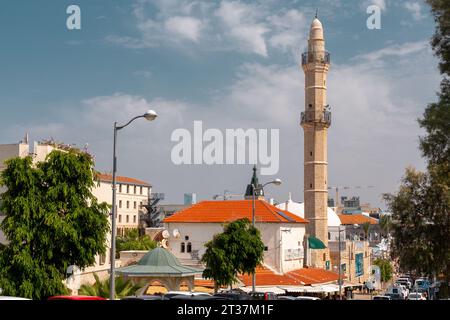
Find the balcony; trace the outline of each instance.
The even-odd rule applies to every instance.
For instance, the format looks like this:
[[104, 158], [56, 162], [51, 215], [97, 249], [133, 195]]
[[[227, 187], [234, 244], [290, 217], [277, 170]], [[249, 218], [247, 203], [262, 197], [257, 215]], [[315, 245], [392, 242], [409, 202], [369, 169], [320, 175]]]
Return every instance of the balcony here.
[[331, 125], [331, 112], [329, 111], [318, 112], [312, 111], [306, 111], [301, 113], [301, 123], [302, 125], [306, 123], [319, 123], [323, 124], [328, 127]]
[[321, 51], [323, 52], [306, 52], [302, 54], [302, 65], [305, 65], [309, 63], [315, 63], [330, 64], [331, 60], [330, 53], [326, 51]]

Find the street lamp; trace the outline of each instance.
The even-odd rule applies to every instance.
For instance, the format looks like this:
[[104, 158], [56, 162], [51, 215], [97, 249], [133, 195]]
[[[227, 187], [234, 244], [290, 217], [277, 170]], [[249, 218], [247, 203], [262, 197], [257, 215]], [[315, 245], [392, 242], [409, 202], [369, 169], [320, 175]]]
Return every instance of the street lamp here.
[[[268, 182], [263, 185], [259, 188], [256, 187], [253, 183], [251, 184], [252, 188], [252, 226], [255, 227], [255, 190], [263, 190], [265, 186], [269, 184], [273, 184], [277, 186], [281, 185], [282, 182], [281, 179], [275, 179], [275, 180]], [[253, 272], [252, 277], [252, 291], [255, 292], [256, 276], [256, 272]]]
[[120, 126], [117, 125], [117, 122], [114, 123], [113, 153], [113, 162], [112, 185], [112, 211], [111, 218], [112, 222], [111, 243], [110, 260], [111, 264], [110, 269], [110, 299], [113, 300], [115, 299], [115, 253], [116, 247], [115, 243], [116, 233], [116, 178], [117, 164], [116, 149], [117, 131], [121, 130], [130, 124], [130, 123], [139, 118], [144, 118], [149, 121], [155, 120], [158, 114], [153, 110], [149, 110], [142, 115], [132, 118], [129, 122], [124, 125]]
[[[342, 289], [341, 268], [341, 232], [346, 230], [345, 228], [341, 230], [341, 225], [339, 225], [338, 228], [338, 245], [339, 263], [338, 269], [339, 273], [338, 283], [339, 285], [339, 299], [342, 300], [341, 289]], [[359, 225], [358, 224], [354, 224], [353, 227], [355, 229], [359, 227]], [[351, 271], [352, 270], [348, 271], [351, 272]]]

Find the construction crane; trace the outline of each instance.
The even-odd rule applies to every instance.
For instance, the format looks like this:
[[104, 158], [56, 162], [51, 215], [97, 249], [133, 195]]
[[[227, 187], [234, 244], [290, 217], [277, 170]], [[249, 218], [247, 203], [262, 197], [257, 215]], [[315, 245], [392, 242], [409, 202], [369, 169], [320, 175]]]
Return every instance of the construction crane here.
[[213, 196], [214, 201], [215, 200], [219, 198], [223, 198], [223, 200], [227, 200], [232, 197], [242, 197], [242, 195], [240, 194], [233, 194], [228, 190], [224, 190], [224, 191], [223, 195], [217, 194]]
[[340, 203], [339, 202], [339, 190], [358, 189], [373, 188], [376, 186], [331, 186], [333, 187], [328, 187], [329, 190], [334, 189], [335, 189], [335, 196], [336, 202], [335, 206], [338, 207], [339, 207]]

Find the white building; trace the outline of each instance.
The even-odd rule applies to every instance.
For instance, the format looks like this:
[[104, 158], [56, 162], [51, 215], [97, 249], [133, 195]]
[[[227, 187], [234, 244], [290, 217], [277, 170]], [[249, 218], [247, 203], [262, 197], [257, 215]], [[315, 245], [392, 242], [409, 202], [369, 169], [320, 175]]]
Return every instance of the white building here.
[[[163, 220], [164, 226], [170, 234], [168, 241], [168, 248], [183, 264], [197, 265], [205, 251], [205, 243], [211, 240], [214, 235], [222, 232], [224, 224], [238, 219], [245, 218], [252, 220], [252, 200], [230, 200], [226, 201], [203, 201], [179, 212]], [[307, 221], [287, 211], [279, 209], [265, 201], [257, 199], [255, 208], [256, 226], [260, 231], [265, 246], [264, 257], [264, 264], [277, 273], [285, 273], [303, 267], [303, 242], [305, 234], [305, 225]]]

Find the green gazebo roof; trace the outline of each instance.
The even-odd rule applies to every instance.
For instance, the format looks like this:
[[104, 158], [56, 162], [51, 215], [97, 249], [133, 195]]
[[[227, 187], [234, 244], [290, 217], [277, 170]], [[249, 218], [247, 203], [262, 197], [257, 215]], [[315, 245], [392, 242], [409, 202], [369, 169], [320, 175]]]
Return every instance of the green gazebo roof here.
[[311, 236], [309, 236], [308, 239], [309, 248], [312, 249], [325, 249], [326, 247], [324, 243], [319, 239], [315, 237]]
[[159, 277], [178, 277], [189, 276], [200, 273], [204, 270], [186, 266], [183, 266], [175, 256], [164, 248], [158, 247], [152, 250], [151, 250], [141, 258], [137, 264], [125, 267], [119, 268], [115, 271], [119, 274], [122, 274], [128, 276], [139, 276], [146, 277], [144, 276]]

